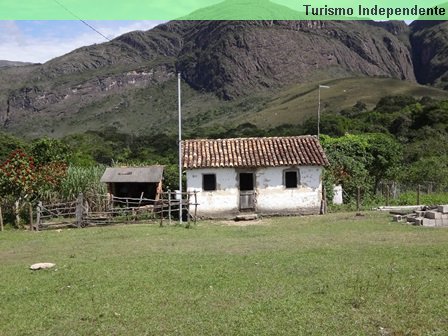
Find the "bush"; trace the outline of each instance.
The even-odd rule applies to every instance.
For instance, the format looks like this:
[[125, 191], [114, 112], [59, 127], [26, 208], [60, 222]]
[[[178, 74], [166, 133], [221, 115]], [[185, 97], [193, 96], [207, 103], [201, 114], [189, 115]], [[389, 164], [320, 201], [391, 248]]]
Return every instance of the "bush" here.
[[[420, 193], [420, 204], [425, 205], [435, 205], [448, 204], [448, 193], [434, 193], [426, 194]], [[390, 200], [392, 205], [417, 205], [417, 192], [407, 192], [402, 194], [396, 199]]]

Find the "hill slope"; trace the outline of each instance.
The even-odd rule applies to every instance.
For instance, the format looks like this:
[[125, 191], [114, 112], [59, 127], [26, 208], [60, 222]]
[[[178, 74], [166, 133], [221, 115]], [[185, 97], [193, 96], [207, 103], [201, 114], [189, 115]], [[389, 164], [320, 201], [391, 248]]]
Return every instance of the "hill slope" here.
[[13, 61], [4, 60], [0, 60], [0, 68], [7, 67], [13, 67], [20, 66], [31, 65], [32, 63], [23, 62]]
[[173, 21], [145, 32], [139, 31], [123, 35], [110, 42], [81, 48], [43, 64], [0, 70], [0, 129], [33, 137], [45, 134], [60, 136], [67, 133], [112, 126], [131, 132], [145, 133], [171, 127], [177, 106], [175, 81], [176, 73], [180, 71], [184, 80], [185, 117], [200, 121], [202, 116], [227, 114], [236, 109], [259, 111], [260, 103], [268, 101], [293, 85], [340, 78], [365, 77], [386, 77], [406, 80], [407, 85], [415, 82], [414, 69], [409, 46], [403, 38], [406, 29], [399, 25], [383, 25], [359, 21]]
[[[353, 78], [337, 79], [324, 82], [325, 85], [331, 87], [328, 89], [321, 89], [321, 111], [322, 115], [330, 113], [337, 113], [344, 109], [352, 108], [358, 101], [365, 104], [367, 109], [373, 109], [380, 99], [382, 97], [389, 95], [407, 95], [420, 98], [425, 96], [437, 99], [448, 99], [448, 92], [442, 90], [420, 85], [414, 83], [392, 79], [382, 78], [366, 78]], [[276, 95], [264, 104], [262, 108], [248, 116], [240, 116], [235, 120], [236, 124], [246, 121], [255, 124], [260, 127], [265, 128], [275, 127], [282, 123], [297, 124], [303, 122], [306, 118], [317, 115], [318, 95], [318, 83], [296, 84]]]

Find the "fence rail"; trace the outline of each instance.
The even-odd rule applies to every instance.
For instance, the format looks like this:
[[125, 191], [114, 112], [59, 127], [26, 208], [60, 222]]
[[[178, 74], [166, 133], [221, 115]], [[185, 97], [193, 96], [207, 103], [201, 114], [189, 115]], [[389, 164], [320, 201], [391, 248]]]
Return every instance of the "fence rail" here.
[[124, 223], [128, 224], [152, 221], [159, 221], [159, 225], [163, 226], [165, 219], [171, 225], [174, 219], [181, 219], [186, 221], [187, 228], [192, 220], [196, 223], [197, 217], [197, 197], [196, 193], [185, 192], [181, 193], [169, 191], [160, 194], [158, 199], [148, 199], [143, 197], [135, 198], [116, 197], [112, 195], [101, 195], [97, 197], [96, 201], [87, 201], [81, 193], [76, 200], [67, 203], [45, 204], [39, 201], [36, 211], [36, 220], [31, 229], [37, 230], [55, 228], [66, 226], [76, 227], [80, 228], [88, 226], [94, 226]]

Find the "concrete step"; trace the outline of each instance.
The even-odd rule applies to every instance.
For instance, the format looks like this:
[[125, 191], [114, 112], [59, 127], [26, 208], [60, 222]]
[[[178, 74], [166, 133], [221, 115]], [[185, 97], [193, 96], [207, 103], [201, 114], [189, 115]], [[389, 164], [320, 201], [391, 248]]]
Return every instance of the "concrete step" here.
[[235, 221], [243, 221], [256, 220], [258, 219], [258, 215], [256, 214], [240, 214], [235, 217]]

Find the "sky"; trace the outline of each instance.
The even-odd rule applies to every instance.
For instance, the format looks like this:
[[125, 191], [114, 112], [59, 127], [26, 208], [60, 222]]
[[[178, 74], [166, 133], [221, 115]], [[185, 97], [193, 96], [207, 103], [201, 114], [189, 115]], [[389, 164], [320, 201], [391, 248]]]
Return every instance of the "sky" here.
[[101, 34], [105, 35], [107, 38], [112, 39], [130, 31], [139, 30], [148, 30], [163, 22], [161, 21], [85, 21], [101, 33], [98, 33], [79, 20], [67, 21], [54, 21], [0, 21], [0, 60], [19, 61], [37, 63], [43, 63], [51, 59], [65, 54], [77, 48], [107, 41]]

